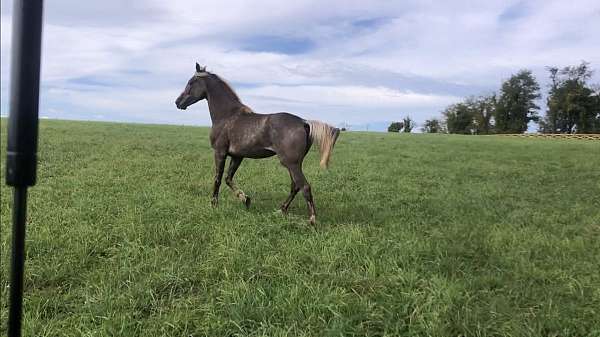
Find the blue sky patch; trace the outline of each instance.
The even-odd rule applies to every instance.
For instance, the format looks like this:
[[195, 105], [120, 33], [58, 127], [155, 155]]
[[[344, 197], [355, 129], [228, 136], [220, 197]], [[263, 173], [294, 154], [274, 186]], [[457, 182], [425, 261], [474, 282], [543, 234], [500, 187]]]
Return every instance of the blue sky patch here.
[[499, 15], [498, 20], [501, 22], [508, 22], [517, 20], [524, 17], [528, 15], [529, 11], [529, 7], [527, 5], [525, 1], [520, 1], [508, 7]]
[[111, 87], [116, 85], [119, 83], [116, 83], [107, 79], [101, 79], [100, 77], [94, 76], [84, 76], [80, 77], [74, 78], [67, 80], [71, 84], [85, 86], [100, 86]]
[[266, 35], [256, 35], [258, 36], [253, 36], [240, 41], [242, 50], [256, 52], [271, 52], [292, 55], [308, 53], [316, 48], [315, 42], [307, 38], [302, 38], [278, 36]]
[[391, 20], [390, 18], [384, 17], [376, 17], [378, 18], [373, 18], [357, 20], [352, 22], [352, 24], [354, 27], [366, 29], [372, 29], [377, 28], [383, 25]]

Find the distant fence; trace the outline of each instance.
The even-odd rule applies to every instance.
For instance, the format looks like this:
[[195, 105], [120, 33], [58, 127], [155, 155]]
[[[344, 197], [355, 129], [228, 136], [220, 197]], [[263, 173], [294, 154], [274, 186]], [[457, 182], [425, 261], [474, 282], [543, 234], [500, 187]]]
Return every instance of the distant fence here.
[[532, 133], [526, 133], [522, 134], [497, 134], [503, 136], [513, 137], [536, 138], [564, 139], [592, 140], [600, 141], [600, 134], [554, 134]]

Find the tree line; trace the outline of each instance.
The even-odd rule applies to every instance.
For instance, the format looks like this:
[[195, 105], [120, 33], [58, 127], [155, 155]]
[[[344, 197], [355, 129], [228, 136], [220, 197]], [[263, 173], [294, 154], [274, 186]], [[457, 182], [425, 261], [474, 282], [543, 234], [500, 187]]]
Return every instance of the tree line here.
[[478, 134], [509, 133], [522, 133], [528, 130], [528, 124], [532, 121], [537, 122], [539, 126], [538, 131], [544, 133], [600, 133], [600, 85], [589, 83], [593, 73], [588, 63], [584, 61], [579, 65], [560, 68], [556, 67], [548, 67], [549, 77], [551, 82], [547, 93], [546, 104], [547, 108], [543, 117], [539, 115], [540, 108], [537, 103], [541, 97], [540, 86], [530, 70], [525, 69], [518, 72], [502, 83], [499, 92], [488, 95], [467, 97], [461, 102], [448, 106], [442, 113], [442, 119], [435, 118], [426, 120], [422, 128], [422, 132], [435, 133]]
[[388, 132], [401, 132], [410, 133], [412, 130], [414, 126], [413, 120], [408, 116], [406, 116], [403, 120], [402, 122], [392, 122], [388, 128]]

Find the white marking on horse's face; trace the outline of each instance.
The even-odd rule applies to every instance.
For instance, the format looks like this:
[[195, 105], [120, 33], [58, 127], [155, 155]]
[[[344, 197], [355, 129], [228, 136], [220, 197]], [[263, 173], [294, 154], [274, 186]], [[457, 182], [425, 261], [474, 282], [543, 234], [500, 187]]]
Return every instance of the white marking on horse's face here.
[[209, 73], [205, 72], [196, 72], [194, 76], [197, 77], [205, 77], [209, 76]]

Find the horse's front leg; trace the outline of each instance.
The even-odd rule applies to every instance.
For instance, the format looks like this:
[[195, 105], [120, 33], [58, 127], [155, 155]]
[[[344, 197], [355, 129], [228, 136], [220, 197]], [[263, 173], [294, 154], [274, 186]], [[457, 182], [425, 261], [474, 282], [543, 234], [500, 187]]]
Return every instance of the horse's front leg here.
[[233, 178], [243, 159], [243, 157], [231, 156], [231, 160], [229, 166], [227, 175], [225, 179], [226, 184], [228, 185], [236, 197], [242, 201], [247, 208], [251, 207], [250, 206], [251, 200], [242, 190], [238, 188], [234, 182]]
[[226, 153], [219, 151], [215, 151], [214, 155], [215, 163], [215, 174], [213, 188], [213, 194], [211, 202], [212, 206], [215, 207], [218, 205], [218, 201], [219, 191], [224, 170], [226, 159]]

